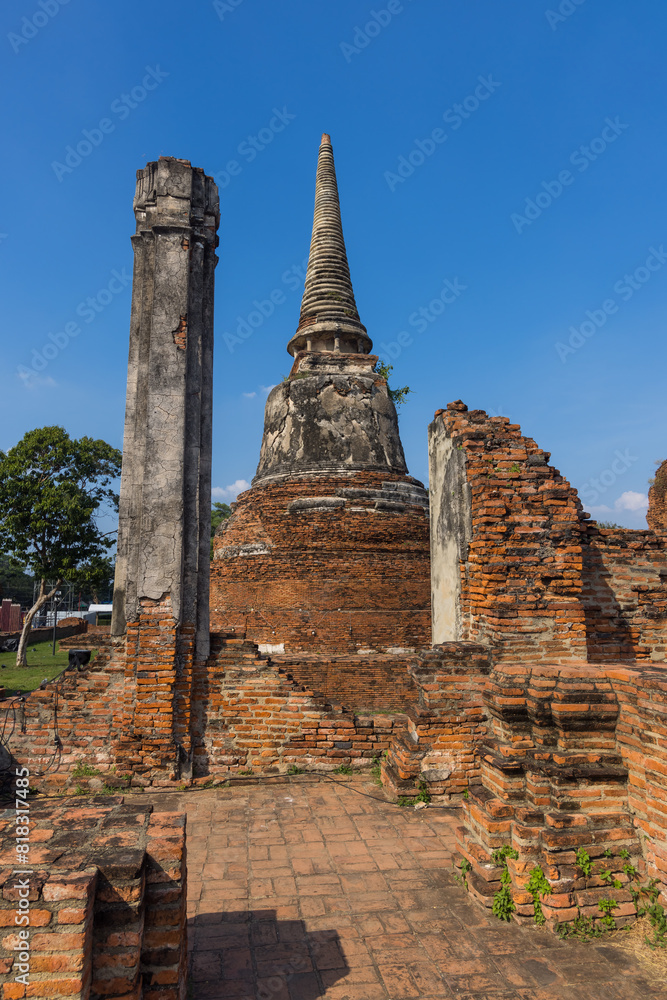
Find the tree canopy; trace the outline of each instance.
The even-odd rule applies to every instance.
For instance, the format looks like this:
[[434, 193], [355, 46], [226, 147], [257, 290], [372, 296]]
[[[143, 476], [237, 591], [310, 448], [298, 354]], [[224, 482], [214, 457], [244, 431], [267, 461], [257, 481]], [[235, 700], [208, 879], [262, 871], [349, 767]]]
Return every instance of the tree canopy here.
[[213, 538], [217, 529], [222, 522], [231, 516], [232, 512], [231, 507], [225, 503], [221, 502], [214, 502], [212, 506], [211, 515], [211, 542], [210, 555], [213, 560]]
[[105, 442], [87, 437], [72, 439], [62, 427], [53, 426], [30, 431], [9, 451], [0, 453], [0, 550], [13, 556], [40, 580], [40, 592], [37, 602], [27, 614], [17, 663], [22, 663], [21, 656], [33, 617], [51, 595], [46, 593], [46, 582], [51, 581], [54, 591], [65, 578], [72, 577], [85, 563], [94, 566], [105, 557], [114, 542], [100, 528], [96, 519], [102, 512], [117, 510], [118, 498], [115, 487], [121, 468], [121, 452]]

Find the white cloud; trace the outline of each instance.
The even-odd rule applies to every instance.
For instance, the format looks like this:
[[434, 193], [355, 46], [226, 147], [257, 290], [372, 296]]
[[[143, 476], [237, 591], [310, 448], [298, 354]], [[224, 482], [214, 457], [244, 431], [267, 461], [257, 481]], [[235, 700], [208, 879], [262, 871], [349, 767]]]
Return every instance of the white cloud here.
[[260, 388], [263, 393], [268, 396], [268, 395], [275, 386], [275, 384], [267, 386], [261, 385], [260, 384]]
[[595, 518], [602, 518], [606, 516], [615, 513], [613, 509], [605, 505], [601, 505], [597, 506], [589, 506], [589, 513]]
[[616, 511], [642, 512], [647, 510], [648, 506], [648, 495], [633, 491], [626, 491], [616, 500], [614, 506]]
[[625, 491], [613, 502], [613, 506], [605, 505], [595, 505], [588, 508], [591, 515], [598, 520], [619, 523], [626, 527], [639, 528], [645, 527], [643, 521], [648, 505], [648, 498], [646, 494], [633, 491]]
[[257, 393], [254, 391], [252, 392], [244, 392], [242, 395], [246, 398], [251, 399], [256, 397]]
[[250, 484], [243, 479], [239, 479], [229, 486], [225, 487], [212, 487], [212, 499], [220, 501], [231, 501], [235, 500], [238, 494], [250, 488]]
[[29, 389], [49, 387], [55, 387], [59, 384], [50, 376], [41, 376], [37, 374], [32, 374], [28, 376], [19, 375], [22, 380], [25, 387]]

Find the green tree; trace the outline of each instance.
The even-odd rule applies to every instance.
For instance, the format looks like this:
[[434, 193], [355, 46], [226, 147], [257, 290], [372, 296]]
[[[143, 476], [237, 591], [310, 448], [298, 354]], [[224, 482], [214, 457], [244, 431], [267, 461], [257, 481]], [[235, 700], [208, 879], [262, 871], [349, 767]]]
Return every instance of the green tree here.
[[93, 604], [108, 603], [112, 597], [114, 574], [114, 562], [110, 557], [97, 555], [93, 557], [73, 571], [67, 574], [67, 582], [73, 586], [75, 591], [81, 594], [84, 599]]
[[225, 503], [219, 502], [215, 502], [212, 507], [211, 514], [211, 539], [210, 556], [213, 560], [213, 539], [216, 531], [220, 524], [231, 516], [232, 512], [230, 506]]
[[18, 562], [10, 556], [2, 554], [0, 558], [0, 597], [9, 598], [23, 606], [32, 604], [33, 594], [33, 578], [25, 573], [25, 568]]
[[[17, 666], [27, 666], [26, 645], [32, 622], [38, 611], [56, 592], [64, 579], [71, 576], [83, 565], [102, 558], [114, 543], [100, 529], [96, 519], [104, 509], [118, 510], [118, 497], [113, 484], [120, 474], [121, 452], [103, 441], [89, 438], [71, 439], [62, 427], [53, 426], [29, 431], [8, 453], [0, 452], [0, 548], [21, 562], [40, 581], [37, 600], [26, 614], [17, 655]], [[52, 582], [52, 589], [47, 592], [47, 580]]]
[[404, 403], [408, 394], [414, 392], [407, 386], [396, 388], [390, 387], [388, 381], [390, 373], [393, 371], [393, 366], [382, 362], [377, 361], [375, 368], [375, 372], [387, 382], [387, 387], [388, 393], [394, 404], [397, 408]]

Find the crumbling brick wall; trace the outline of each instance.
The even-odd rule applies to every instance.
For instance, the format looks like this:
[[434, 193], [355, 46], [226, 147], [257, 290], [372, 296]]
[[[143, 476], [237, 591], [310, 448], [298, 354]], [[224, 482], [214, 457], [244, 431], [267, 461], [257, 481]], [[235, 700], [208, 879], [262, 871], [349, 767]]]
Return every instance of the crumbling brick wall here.
[[585, 625], [582, 601], [582, 538], [585, 531], [581, 505], [575, 490], [548, 462], [549, 456], [505, 417], [488, 417], [484, 411], [469, 411], [460, 400], [437, 412], [429, 429], [431, 462], [432, 522], [432, 564], [438, 563], [433, 584], [434, 642], [465, 640], [492, 644], [498, 657], [567, 660], [585, 655]]
[[587, 526], [586, 543], [583, 548], [584, 559], [582, 601], [585, 610], [587, 655], [590, 662], [646, 661], [667, 662], [667, 546], [664, 538], [649, 530], [605, 529], [593, 522]]
[[187, 935], [186, 910], [185, 815], [154, 812], [149, 804], [126, 801], [121, 797], [88, 799], [35, 800], [31, 805], [31, 844], [27, 899], [29, 907], [29, 986], [15, 980], [20, 966], [16, 917], [25, 891], [17, 882], [13, 817], [3, 819], [0, 831], [0, 968], [4, 975], [4, 998], [45, 1000], [132, 997], [136, 1000], [184, 1000], [186, 989]]
[[283, 645], [285, 652], [304, 651], [351, 653], [370, 648], [381, 651], [395, 647], [418, 647], [430, 642], [430, 599], [429, 534], [427, 494], [416, 480], [386, 473], [356, 472], [290, 478], [253, 489], [240, 496], [232, 516], [219, 527], [211, 567], [211, 629], [225, 632], [233, 628], [259, 644]]
[[382, 710], [405, 710], [415, 699], [417, 694], [413, 677], [408, 668], [413, 659], [409, 654], [397, 652], [393, 654], [372, 654], [340, 656], [326, 653], [282, 654], [272, 655], [272, 659], [298, 682], [330, 702], [355, 711]]
[[255, 644], [239, 639], [216, 639], [206, 671], [199, 675], [194, 694], [198, 712], [196, 723], [194, 775], [198, 778], [250, 770], [254, 773], [277, 773], [295, 765], [330, 770], [342, 764], [361, 766], [369, 763], [387, 749], [394, 734], [406, 727], [403, 715], [367, 714], [362, 716], [334, 707], [295, 680], [288, 666], [275, 663], [268, 657], [259, 655]]
[[[500, 663], [492, 670], [483, 695], [492, 726], [478, 747], [480, 774], [463, 801], [464, 823], [459, 832], [459, 853], [473, 869], [466, 874], [471, 892], [489, 907], [500, 887], [501, 868], [492, 859], [493, 852], [509, 844], [519, 855], [509, 863], [517, 919], [533, 921], [533, 900], [526, 888], [530, 870], [541, 865], [553, 893], [541, 901], [544, 914], [554, 926], [583, 917], [602, 918], [598, 903], [611, 896], [617, 903], [612, 916], [620, 926], [636, 914], [628, 865], [634, 865], [644, 883], [647, 877], [656, 877], [667, 899], [667, 667], [647, 669], [574, 663], [566, 665]], [[581, 848], [592, 860], [592, 871], [587, 874], [575, 856]], [[611, 877], [621, 884], [609, 891]]]
[[410, 672], [415, 685], [416, 699], [406, 710], [407, 728], [392, 743], [382, 769], [383, 785], [396, 795], [414, 795], [420, 783], [426, 786], [431, 795], [448, 797], [463, 793], [479, 775], [478, 746], [487, 733], [487, 715], [483, 700], [483, 692], [491, 666], [488, 647], [473, 643], [449, 642], [421, 652], [411, 659]]
[[664, 662], [667, 657], [667, 544], [664, 536], [651, 531], [599, 528], [584, 511], [575, 489], [548, 462], [549, 456], [505, 417], [490, 418], [482, 411], [469, 411], [460, 400], [437, 412], [430, 430], [433, 642], [461, 639], [489, 643], [497, 660], [565, 662], [589, 658], [593, 662], [648, 660]]
[[648, 493], [649, 503], [647, 514], [647, 523], [652, 530], [659, 534], [667, 534], [667, 459], [660, 464]]
[[[186, 781], [251, 769], [257, 773], [284, 772], [308, 751], [304, 763], [331, 769], [345, 762], [362, 766], [388, 748], [391, 736], [406, 726], [404, 718], [373, 706], [335, 706], [297, 681], [287, 668], [260, 654], [256, 645], [238, 638], [215, 636], [210, 658], [204, 663], [182, 660], [178, 666], [173, 655], [173, 622], [159, 601], [129, 632], [127, 643], [107, 636], [94, 638], [99, 650], [95, 659], [80, 671], [70, 671], [21, 700], [13, 698], [0, 706], [0, 726], [6, 724], [10, 750], [21, 764], [30, 764], [35, 787], [61, 790], [74, 789], [79, 781], [71, 772], [81, 763], [99, 773], [81, 782], [91, 787], [174, 786]], [[405, 658], [398, 655], [394, 666], [389, 656], [381, 657], [388, 677], [407, 674]]]

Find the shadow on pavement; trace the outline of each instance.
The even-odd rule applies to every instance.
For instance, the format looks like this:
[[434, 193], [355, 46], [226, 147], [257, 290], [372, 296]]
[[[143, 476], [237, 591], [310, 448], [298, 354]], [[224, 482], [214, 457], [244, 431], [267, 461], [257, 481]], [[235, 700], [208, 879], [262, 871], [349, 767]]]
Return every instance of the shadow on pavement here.
[[326, 989], [350, 972], [337, 931], [333, 929], [307, 931], [303, 919], [278, 920], [275, 909], [202, 913], [188, 920], [189, 964], [189, 996], [196, 1000], [220, 1000], [231, 997], [235, 1000], [315, 1000], [325, 995]]

